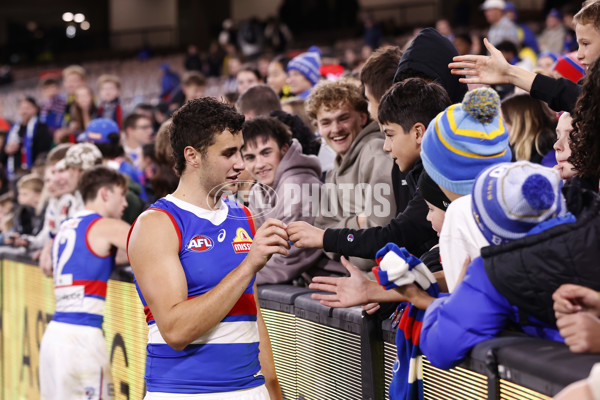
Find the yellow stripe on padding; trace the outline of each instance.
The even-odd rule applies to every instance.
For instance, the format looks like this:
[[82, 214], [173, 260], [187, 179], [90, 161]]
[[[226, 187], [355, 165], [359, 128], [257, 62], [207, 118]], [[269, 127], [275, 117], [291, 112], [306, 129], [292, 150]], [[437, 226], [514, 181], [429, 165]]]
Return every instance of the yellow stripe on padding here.
[[436, 133], [441, 143], [448, 149], [454, 153], [463, 156], [472, 158], [487, 159], [503, 156], [506, 152], [506, 149], [500, 153], [489, 155], [482, 155], [474, 153], [470, 153], [456, 148], [450, 145], [445, 139], [441, 133], [439, 126], [439, 121], [443, 114], [440, 114], [435, 121], [435, 125]]
[[463, 136], [486, 139], [490, 140], [495, 138], [500, 135], [505, 133], [505, 129], [502, 117], [500, 114], [499, 118], [499, 127], [495, 130], [489, 133], [484, 133], [486, 132], [472, 130], [462, 129], [457, 129], [456, 122], [454, 118], [454, 109], [462, 104], [458, 103], [450, 106], [446, 112], [448, 120], [450, 127], [454, 134]]

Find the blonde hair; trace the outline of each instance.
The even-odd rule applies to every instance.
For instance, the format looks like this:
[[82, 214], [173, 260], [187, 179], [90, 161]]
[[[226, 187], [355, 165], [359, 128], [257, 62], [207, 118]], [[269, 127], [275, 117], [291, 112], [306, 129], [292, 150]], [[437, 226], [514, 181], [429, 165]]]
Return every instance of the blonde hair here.
[[79, 75], [84, 81], [86, 77], [86, 72], [84, 68], [78, 65], [72, 65], [63, 69], [62, 76], [63, 74], [63, 78], [65, 78], [70, 75], [74, 74]]
[[600, 0], [588, 0], [583, 3], [581, 10], [574, 15], [573, 20], [574, 24], [586, 25], [592, 23], [596, 30], [600, 30]]
[[282, 108], [284, 106], [288, 106], [292, 112], [290, 114], [298, 116], [307, 127], [314, 131], [315, 129], [313, 122], [309, 117], [306, 111], [305, 104], [305, 100], [298, 97], [293, 97], [281, 101]]
[[507, 123], [511, 125], [511, 130], [509, 136], [509, 144], [513, 147], [513, 152], [517, 161], [523, 160], [530, 161], [532, 154], [532, 149], [534, 146], [538, 154], [543, 157], [542, 150], [540, 147], [540, 143], [545, 135], [552, 135], [553, 137], [557, 121], [554, 115], [545, 103], [533, 98], [528, 94], [519, 94], [508, 97], [502, 101], [501, 108], [503, 117]]
[[0, 196], [0, 206], [5, 206], [5, 205], [10, 203], [10, 204], [14, 203], [14, 195], [12, 192], [8, 192], [1, 195]]
[[322, 105], [326, 109], [330, 110], [342, 107], [347, 104], [357, 112], [368, 114], [367, 103], [360, 89], [353, 83], [346, 79], [341, 79], [337, 81], [320, 81], [312, 90], [306, 102], [306, 110], [310, 118], [317, 119], [317, 114]]
[[28, 189], [33, 191], [37, 193], [41, 193], [44, 185], [43, 180], [36, 174], [28, 174], [18, 179], [17, 186], [18, 190], [24, 189]]
[[60, 143], [49, 152], [46, 159], [46, 165], [49, 166], [53, 165], [64, 158], [69, 148], [75, 144], [71, 143]]
[[121, 88], [121, 82], [119, 77], [115, 75], [111, 74], [103, 74], [99, 76], [97, 80], [97, 85], [99, 89], [104, 83], [114, 83], [116, 87], [120, 90]]

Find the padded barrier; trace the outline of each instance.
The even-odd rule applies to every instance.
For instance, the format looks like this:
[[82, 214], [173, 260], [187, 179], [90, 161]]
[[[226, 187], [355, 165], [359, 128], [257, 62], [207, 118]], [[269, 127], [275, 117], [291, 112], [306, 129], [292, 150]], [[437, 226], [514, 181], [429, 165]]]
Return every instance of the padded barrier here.
[[[377, 318], [364, 315], [359, 307], [336, 309], [326, 307], [311, 298], [312, 290], [285, 285], [268, 285], [258, 288], [262, 312], [270, 334], [278, 376], [286, 399], [343, 400], [386, 399], [395, 355], [395, 333], [387, 319], [381, 324]], [[435, 368], [425, 360], [423, 368], [425, 399], [548, 399], [569, 383], [587, 377], [593, 364], [600, 361], [600, 355], [574, 355], [563, 344], [520, 336], [504, 336], [481, 343], [473, 349], [468, 359], [458, 367], [445, 371]], [[6, 257], [2, 262], [0, 285], [0, 328], [1, 352], [0, 375], [3, 399], [40, 397], [37, 379], [39, 342], [53, 310], [52, 281], [43, 277], [30, 260], [22, 257]], [[107, 346], [110, 351], [116, 399], [142, 399], [145, 389], [143, 378], [147, 330], [142, 309], [128, 269], [118, 269], [110, 279], [104, 327]]]

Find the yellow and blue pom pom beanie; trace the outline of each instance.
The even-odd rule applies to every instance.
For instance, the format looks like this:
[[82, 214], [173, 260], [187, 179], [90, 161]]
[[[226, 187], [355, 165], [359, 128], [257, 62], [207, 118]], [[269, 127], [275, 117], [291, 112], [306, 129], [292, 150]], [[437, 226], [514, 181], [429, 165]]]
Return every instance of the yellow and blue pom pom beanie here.
[[491, 88], [478, 88], [466, 93], [462, 103], [452, 105], [435, 117], [429, 125], [423, 138], [421, 149], [421, 157], [424, 167], [431, 179], [441, 187], [451, 192], [462, 195], [470, 194], [476, 177], [485, 168], [500, 162], [510, 162], [512, 157], [508, 139], [508, 132], [500, 114], [500, 100], [498, 94]]

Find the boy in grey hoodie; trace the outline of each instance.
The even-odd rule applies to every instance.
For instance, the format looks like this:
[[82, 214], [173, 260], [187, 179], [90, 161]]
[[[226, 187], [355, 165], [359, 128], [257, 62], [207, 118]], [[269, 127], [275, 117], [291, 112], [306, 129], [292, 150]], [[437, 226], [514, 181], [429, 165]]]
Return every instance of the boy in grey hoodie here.
[[[296, 139], [292, 139], [289, 128], [273, 117], [259, 117], [245, 122], [242, 130], [245, 143], [242, 152], [247, 171], [256, 181], [249, 194], [249, 206], [255, 219], [256, 224], [261, 225], [268, 218], [278, 219], [287, 224], [294, 221], [305, 221], [312, 224], [317, 213], [321, 191], [321, 167], [317, 156], [303, 154], [301, 145]], [[340, 264], [327, 258], [320, 249], [303, 249], [292, 246], [286, 256], [274, 254], [262, 270], [257, 273], [256, 281], [259, 285], [264, 284], [291, 283], [302, 275], [306, 281], [310, 281], [310, 277], [316, 275], [342, 275], [345, 271]]]

